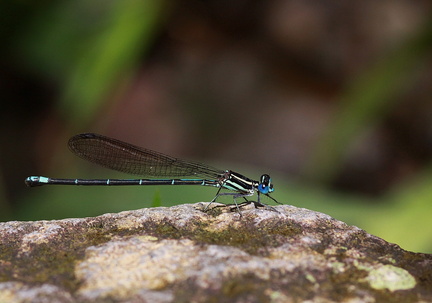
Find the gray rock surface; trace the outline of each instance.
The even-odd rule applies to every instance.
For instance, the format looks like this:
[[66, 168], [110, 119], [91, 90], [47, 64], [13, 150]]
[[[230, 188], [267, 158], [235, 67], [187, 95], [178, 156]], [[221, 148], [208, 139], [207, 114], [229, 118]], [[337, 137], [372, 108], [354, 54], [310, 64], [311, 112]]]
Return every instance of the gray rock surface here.
[[408, 252], [360, 229], [336, 220], [324, 214], [291, 206], [277, 206], [275, 211], [247, 206], [242, 209], [242, 216], [226, 207], [217, 207], [203, 213], [204, 203], [166, 208], [162, 207], [108, 214], [92, 218], [29, 222], [0, 222], [0, 302], [405, 302], [432, 302], [432, 255]]

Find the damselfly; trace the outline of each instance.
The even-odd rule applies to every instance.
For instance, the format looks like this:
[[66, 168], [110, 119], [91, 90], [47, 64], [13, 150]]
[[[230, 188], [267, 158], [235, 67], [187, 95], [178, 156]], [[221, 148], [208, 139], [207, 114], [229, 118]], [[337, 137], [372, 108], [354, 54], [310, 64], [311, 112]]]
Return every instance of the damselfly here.
[[[210, 203], [214, 202], [219, 197], [223, 195], [231, 195], [238, 210], [237, 198], [244, 198], [246, 202], [240, 203], [252, 203], [245, 198], [251, 196], [256, 192], [258, 196], [254, 206], [267, 206], [260, 201], [260, 195], [265, 195], [277, 203], [282, 204], [269, 195], [274, 189], [269, 174], [263, 174], [258, 182], [236, 172], [229, 170], [220, 170], [204, 164], [182, 160], [147, 149], [141, 148], [115, 139], [92, 133], [86, 133], [74, 136], [70, 139], [68, 144], [71, 151], [81, 158], [108, 168], [125, 173], [153, 177], [162, 177], [171, 179], [62, 179], [39, 176], [31, 176], [25, 179], [25, 184], [30, 187], [45, 185], [83, 185], [87, 186], [104, 185], [112, 186], [117, 185], [196, 185], [211, 186], [219, 188], [216, 195]], [[234, 192], [220, 193], [221, 189], [230, 190]]]

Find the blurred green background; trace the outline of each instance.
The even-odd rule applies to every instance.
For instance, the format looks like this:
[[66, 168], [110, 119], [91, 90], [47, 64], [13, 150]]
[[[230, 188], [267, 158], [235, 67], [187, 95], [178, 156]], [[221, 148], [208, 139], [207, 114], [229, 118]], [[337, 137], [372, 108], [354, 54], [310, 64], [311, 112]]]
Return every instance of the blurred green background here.
[[112, 178], [125, 176], [95, 166], [71, 155], [67, 147], [68, 138], [80, 132], [96, 132], [171, 155], [207, 163], [222, 169], [231, 169], [256, 179], [264, 172], [271, 174], [276, 189], [273, 196], [281, 202], [326, 213], [412, 251], [432, 253], [432, 101], [432, 4], [422, 1], [307, 2], [303, 1], [145, 1], [132, 0], [79, 1], [1, 2], [0, 9], [2, 16], [0, 74], [1, 95], [0, 174], [0, 220], [32, 220], [89, 216], [159, 205], [165, 206], [211, 200], [216, 192], [212, 188], [192, 187], [81, 187], [49, 186], [27, 189], [22, 181], [31, 175], [71, 178]]

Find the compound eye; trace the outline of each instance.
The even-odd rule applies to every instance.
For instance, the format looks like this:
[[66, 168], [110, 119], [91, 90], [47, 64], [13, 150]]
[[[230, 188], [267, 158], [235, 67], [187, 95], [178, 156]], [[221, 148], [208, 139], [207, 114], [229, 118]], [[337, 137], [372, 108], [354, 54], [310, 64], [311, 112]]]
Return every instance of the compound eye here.
[[272, 184], [270, 184], [269, 187], [269, 192], [273, 192], [274, 190], [274, 188]]
[[260, 183], [258, 188], [261, 193], [266, 194], [270, 192], [273, 192], [273, 186], [271, 183], [271, 179], [269, 175], [265, 174], [263, 175], [262, 175], [260, 179]]
[[268, 193], [270, 188], [268, 188], [270, 187], [262, 183], [260, 185], [259, 183], [258, 189], [261, 193], [266, 194]]
[[267, 185], [271, 183], [271, 179], [269, 175], [265, 174], [261, 176], [261, 178], [260, 183], [263, 184]]

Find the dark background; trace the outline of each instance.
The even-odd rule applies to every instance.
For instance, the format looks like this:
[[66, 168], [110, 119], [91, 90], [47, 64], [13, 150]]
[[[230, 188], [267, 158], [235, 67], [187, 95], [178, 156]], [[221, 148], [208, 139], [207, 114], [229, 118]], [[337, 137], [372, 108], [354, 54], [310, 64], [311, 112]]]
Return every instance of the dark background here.
[[101, 169], [72, 155], [67, 148], [68, 137], [83, 132], [96, 132], [171, 155], [203, 162], [224, 169], [231, 169], [256, 179], [263, 173], [271, 174], [276, 189], [273, 196], [281, 202], [324, 212], [412, 251], [432, 252], [432, 174], [430, 165], [432, 153], [432, 13], [430, 1], [368, 1], [354, 2], [332, 1], [142, 1], [135, 0], [4, 2], [0, 4], [1, 20], [0, 93], [1, 100], [0, 167], [0, 220], [29, 220], [91, 216], [104, 213], [160, 205], [165, 206], [211, 200], [215, 192], [213, 188], [191, 187], [102, 188], [56, 187], [25, 188], [23, 181], [29, 175], [74, 178], [102, 178], [125, 177], [115, 172]]

